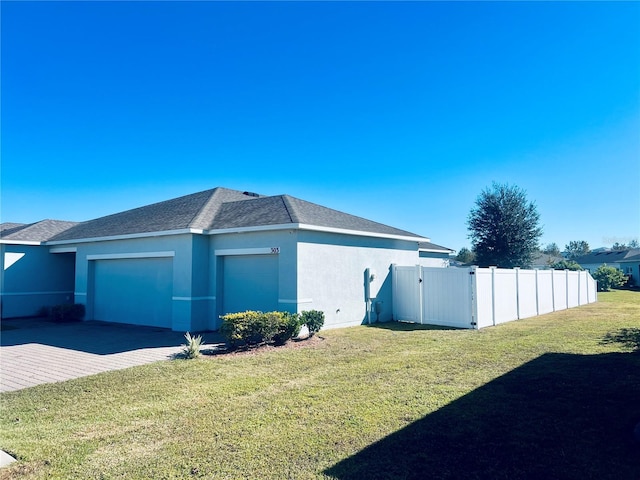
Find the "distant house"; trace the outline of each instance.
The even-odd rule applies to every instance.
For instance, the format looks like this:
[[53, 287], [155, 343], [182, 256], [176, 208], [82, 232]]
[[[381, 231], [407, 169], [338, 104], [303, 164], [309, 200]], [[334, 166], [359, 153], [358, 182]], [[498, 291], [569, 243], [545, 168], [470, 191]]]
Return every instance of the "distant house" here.
[[[194, 331], [219, 328], [222, 314], [250, 309], [298, 312], [313, 309], [325, 311], [327, 327], [354, 325], [364, 322], [376, 302], [382, 322], [392, 318], [390, 268], [391, 264], [414, 265], [420, 263], [422, 255], [444, 255], [451, 250], [432, 244], [426, 237], [331, 209], [286, 195], [264, 196], [220, 187], [72, 225], [40, 240], [38, 257], [55, 259], [69, 266], [59, 289], [72, 291], [75, 301], [86, 305], [87, 319], [165, 327], [180, 331]], [[53, 299], [34, 291], [29, 294], [30, 310], [10, 310], [5, 315], [32, 314], [38, 307], [52, 303]], [[3, 234], [0, 241], [8, 253], [28, 253], [11, 247], [12, 238]], [[30, 266], [25, 274], [35, 276], [47, 269], [44, 263]], [[423, 257], [426, 261], [439, 261], [444, 267], [443, 258]], [[13, 266], [4, 270], [6, 281], [12, 271]]]
[[434, 244], [430, 242], [419, 242], [419, 265], [427, 267], [450, 267], [451, 256], [455, 251], [446, 247]]
[[543, 253], [539, 253], [533, 260], [532, 263], [531, 268], [536, 269], [550, 269], [552, 265], [565, 259], [561, 256], [552, 255]]
[[624, 250], [615, 250], [591, 252], [587, 255], [578, 257], [574, 260], [584, 268], [592, 273], [599, 267], [604, 264], [619, 269], [626, 275], [630, 277], [629, 284], [634, 285], [640, 285], [640, 249], [628, 249]]

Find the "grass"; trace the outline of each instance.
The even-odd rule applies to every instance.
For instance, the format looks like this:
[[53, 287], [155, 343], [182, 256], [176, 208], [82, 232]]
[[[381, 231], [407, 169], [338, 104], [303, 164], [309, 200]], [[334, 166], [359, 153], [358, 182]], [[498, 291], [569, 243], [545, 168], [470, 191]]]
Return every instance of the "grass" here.
[[168, 361], [0, 395], [0, 447], [20, 460], [0, 472], [0, 478], [213, 478], [246, 479], [385, 478], [608, 478], [637, 480], [640, 476], [640, 446], [633, 441], [632, 428], [640, 418], [640, 292], [616, 291], [599, 295], [599, 303], [478, 331], [452, 330], [397, 323], [320, 332], [324, 340], [309, 348], [272, 350], [255, 355], [202, 357], [192, 361]]

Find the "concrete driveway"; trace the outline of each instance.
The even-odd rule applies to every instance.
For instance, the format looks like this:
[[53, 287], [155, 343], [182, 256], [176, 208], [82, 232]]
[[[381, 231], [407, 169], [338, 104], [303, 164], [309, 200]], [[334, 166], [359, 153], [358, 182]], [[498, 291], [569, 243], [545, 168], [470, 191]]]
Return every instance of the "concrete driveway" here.
[[[159, 328], [90, 321], [74, 323], [57, 324], [41, 319], [2, 320], [2, 331], [0, 335], [0, 392], [13, 391], [41, 384], [57, 382], [117, 369], [121, 369], [167, 359], [180, 352], [185, 341], [182, 333]], [[220, 342], [220, 337], [214, 333], [204, 333], [203, 338], [208, 345]]]

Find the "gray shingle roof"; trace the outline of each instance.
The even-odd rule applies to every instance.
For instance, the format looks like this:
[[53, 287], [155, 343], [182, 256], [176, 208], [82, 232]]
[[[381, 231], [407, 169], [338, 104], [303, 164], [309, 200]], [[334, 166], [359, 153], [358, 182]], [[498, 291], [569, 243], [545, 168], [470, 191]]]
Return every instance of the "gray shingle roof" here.
[[210, 221], [224, 202], [254, 198], [241, 192], [222, 188], [216, 188], [145, 206], [84, 222], [55, 237], [54, 241], [105, 237], [187, 229], [187, 228], [204, 229], [208, 228]]
[[420, 242], [419, 245], [419, 250], [432, 251], [438, 251], [444, 253], [452, 253], [455, 251], [454, 250], [429, 242]]
[[415, 234], [359, 217], [325, 207], [287, 195], [265, 197], [239, 202], [233, 202], [222, 205], [210, 228], [215, 229], [222, 229], [286, 224], [300, 224], [389, 235], [419, 237]]
[[412, 233], [285, 195], [267, 197], [218, 187], [213, 189], [142, 207], [80, 223], [56, 236], [52, 240], [57, 241], [95, 238], [187, 229], [212, 230], [290, 224], [305, 224], [315, 226], [350, 230], [387, 235], [421, 237]]
[[628, 250], [615, 250], [611, 251], [595, 252], [576, 258], [575, 261], [581, 265], [585, 264], [614, 263], [629, 261], [634, 261], [630, 259], [640, 255], [640, 249], [630, 249]]
[[40, 242], [45, 242], [78, 224], [74, 222], [47, 219], [30, 224], [4, 223], [0, 226], [0, 239], [7, 241], [17, 241]]

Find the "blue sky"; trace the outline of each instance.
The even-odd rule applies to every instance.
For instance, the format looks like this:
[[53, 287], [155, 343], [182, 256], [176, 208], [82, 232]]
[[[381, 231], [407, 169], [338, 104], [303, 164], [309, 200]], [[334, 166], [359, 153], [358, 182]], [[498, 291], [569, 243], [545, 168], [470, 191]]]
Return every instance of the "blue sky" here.
[[640, 237], [640, 3], [516, 2], [1, 2], [1, 221], [30, 222], [48, 218], [80, 221], [219, 186], [273, 195], [284, 193], [430, 237], [434, 242], [457, 250], [469, 244], [466, 218], [479, 193], [494, 181], [520, 186], [537, 205], [544, 231], [541, 243], [556, 242], [561, 248], [571, 240], [587, 240], [593, 248]]

